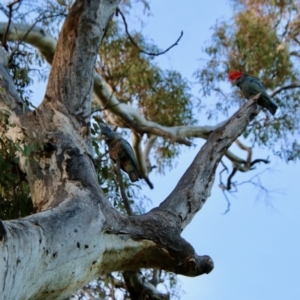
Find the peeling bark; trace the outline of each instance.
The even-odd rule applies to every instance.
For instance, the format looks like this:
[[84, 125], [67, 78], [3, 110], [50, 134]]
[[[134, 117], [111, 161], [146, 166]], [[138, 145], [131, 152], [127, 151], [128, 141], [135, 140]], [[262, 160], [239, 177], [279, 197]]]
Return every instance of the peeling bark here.
[[188, 276], [196, 276], [208, 273], [213, 269], [213, 261], [209, 256], [196, 254], [192, 246], [180, 236], [181, 232], [201, 208], [209, 196], [214, 179], [216, 167], [228, 148], [260, 110], [254, 101], [250, 100], [231, 118], [213, 131], [171, 194], [158, 207], [143, 215], [137, 216], [125, 216], [117, 212], [105, 197], [98, 183], [91, 152], [89, 124], [90, 108], [97, 51], [107, 24], [120, 1], [76, 1], [64, 24], [52, 63], [52, 68], [45, 97], [41, 105], [35, 111], [22, 113], [19, 99], [11, 86], [12, 82], [5, 68], [5, 59], [1, 60], [1, 78], [0, 109], [10, 111], [7, 126], [3, 129], [8, 137], [27, 143], [41, 143], [43, 148], [24, 163], [25, 158], [19, 153], [21, 168], [25, 172], [30, 185], [33, 202], [38, 213], [19, 220], [0, 222], [0, 289], [2, 299], [63, 299], [98, 275], [116, 271], [135, 271], [141, 268], [157, 268]]

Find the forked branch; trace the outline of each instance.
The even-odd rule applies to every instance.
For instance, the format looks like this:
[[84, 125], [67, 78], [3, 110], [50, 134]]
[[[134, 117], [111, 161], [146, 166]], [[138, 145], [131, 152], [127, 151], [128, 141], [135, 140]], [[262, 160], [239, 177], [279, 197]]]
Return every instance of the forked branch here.
[[238, 146], [241, 149], [246, 151], [247, 153], [247, 158], [245, 162], [241, 164], [233, 163], [233, 168], [230, 174], [227, 179], [227, 184], [225, 185], [223, 184], [222, 179], [222, 174], [226, 169], [228, 172], [228, 168], [226, 167], [221, 171], [220, 172], [220, 182], [219, 187], [224, 191], [231, 191], [232, 185], [233, 184], [232, 180], [237, 171], [243, 172], [247, 172], [254, 169], [254, 165], [258, 163], [262, 163], [267, 164], [271, 162], [267, 159], [256, 159], [252, 161], [251, 162], [252, 156], [252, 149], [243, 144], [238, 138], [235, 142]]
[[127, 35], [127, 36], [133, 45], [141, 52], [148, 55], [153, 56], [158, 56], [164, 54], [169, 51], [169, 50], [175, 46], [177, 46], [179, 42], [183, 35], [183, 31], [181, 31], [181, 33], [179, 37], [174, 44], [173, 44], [163, 51], [159, 52], [149, 52], [142, 49], [141, 48], [135, 41], [134, 39], [129, 32], [128, 27], [128, 25], [125, 17], [121, 10], [118, 7], [116, 13], [119, 14], [120, 14], [122, 18], [125, 27], [125, 31]]

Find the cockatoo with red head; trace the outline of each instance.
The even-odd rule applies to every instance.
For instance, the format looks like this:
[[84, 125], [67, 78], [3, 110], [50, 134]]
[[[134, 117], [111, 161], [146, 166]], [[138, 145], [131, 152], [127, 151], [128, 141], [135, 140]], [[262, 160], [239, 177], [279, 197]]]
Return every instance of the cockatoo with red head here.
[[268, 95], [264, 86], [258, 78], [250, 76], [241, 72], [236, 70], [233, 70], [229, 72], [228, 77], [229, 81], [237, 85], [241, 90], [246, 98], [248, 99], [260, 93], [261, 94], [257, 102], [260, 106], [267, 108], [271, 113], [273, 115], [274, 115], [277, 109], [277, 105], [273, 102], [269, 95]]

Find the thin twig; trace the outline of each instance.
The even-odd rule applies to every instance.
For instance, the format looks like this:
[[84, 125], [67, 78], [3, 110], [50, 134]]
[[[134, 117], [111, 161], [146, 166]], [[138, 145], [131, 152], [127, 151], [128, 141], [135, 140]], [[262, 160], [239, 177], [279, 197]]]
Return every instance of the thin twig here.
[[258, 163], [262, 162], [266, 164], [269, 164], [271, 162], [267, 159], [256, 159], [252, 161], [250, 165], [251, 167]]
[[9, 9], [8, 14], [8, 22], [5, 31], [3, 35], [2, 42], [2, 46], [4, 47], [7, 52], [8, 50], [7, 41], [7, 37], [9, 30], [10, 25], [11, 23], [13, 7], [15, 4], [19, 3], [20, 0], [14, 0], [13, 2], [7, 5], [8, 9]]
[[155, 168], [157, 168], [157, 166], [153, 165], [152, 166], [149, 158], [150, 152], [153, 147], [154, 146], [158, 136], [150, 134], [148, 139], [145, 145], [143, 153], [143, 159], [145, 160], [147, 168], [148, 173], [149, 173]]
[[117, 8], [116, 13], [120, 13], [121, 16], [124, 24], [125, 26], [125, 30], [128, 37], [132, 44], [141, 52], [148, 55], [154, 56], [158, 56], [164, 54], [169, 51], [173, 47], [178, 45], [178, 43], [182, 37], [183, 35], [183, 31], [181, 31], [181, 33], [179, 37], [174, 44], [173, 44], [165, 50], [164, 51], [155, 53], [156, 52], [148, 52], [140, 48], [136, 42], [135, 42], [133, 38], [130, 34], [128, 30], [128, 26], [124, 15], [120, 10], [121, 9]]
[[231, 204], [231, 203], [228, 198], [226, 194], [226, 192], [227, 191], [223, 190], [223, 193], [225, 197], [227, 203], [227, 207], [225, 211], [224, 210], [223, 215], [227, 214], [230, 210]]
[[220, 162], [222, 165], [224, 169], [223, 171], [226, 170], [228, 174], [229, 169], [228, 171], [228, 168], [223, 161], [222, 159]]
[[238, 169], [234, 168], [233, 169], [231, 173], [228, 178], [227, 183], [227, 190], [229, 191], [231, 189], [232, 179], [235, 174], [236, 174], [237, 170]]
[[247, 161], [247, 166], [240, 166], [234, 165], [232, 171], [228, 177], [226, 186], [223, 184], [222, 179], [222, 173], [226, 170], [228, 173], [228, 169], [225, 164], [221, 161], [223, 166], [224, 166], [224, 169], [219, 173], [220, 181], [219, 187], [224, 191], [230, 191], [233, 184], [232, 179], [236, 173], [238, 171], [243, 172], [247, 172], [252, 170], [256, 168], [252, 166], [256, 165], [255, 164], [263, 162], [264, 164], [268, 164], [271, 162], [267, 159], [256, 159], [251, 162], [249, 162], [249, 166]]
[[85, 294], [87, 294], [87, 296], [88, 296], [90, 300], [96, 300], [96, 298], [94, 298], [88, 289], [89, 288], [83, 287], [82, 289]]
[[298, 88], [300, 87], [300, 83], [296, 82], [286, 86], [284, 86], [274, 91], [270, 96], [273, 97], [282, 91], [287, 89]]
[[13, 57], [17, 50], [19, 46], [27, 37], [30, 32], [37, 23], [43, 19], [44, 18], [38, 18], [32, 25], [20, 40], [19, 39], [13, 50], [11, 51], [10, 56], [8, 61], [11, 62], [13, 58]]
[[125, 209], [127, 213], [129, 216], [133, 215], [133, 213], [130, 205], [129, 200], [126, 194], [124, 185], [121, 172], [120, 164], [120, 160], [118, 158], [116, 162], [116, 167], [115, 169], [117, 177], [117, 179], [119, 183], [121, 195], [123, 200]]
[[8, 61], [11, 62], [13, 58], [13, 56], [16, 52], [18, 49], [19, 45], [23, 42], [24, 42], [28, 35], [35, 26], [38, 23], [45, 19], [57, 17], [55, 16], [60, 16], [60, 13], [49, 16], [45, 16], [47, 15], [43, 14], [39, 17], [36, 20], [29, 28], [22, 38], [20, 38], [14, 48], [11, 52]]
[[9, 13], [1, 3], [0, 4], [0, 10], [7, 16], [5, 17], [9, 17]]
[[228, 169], [224, 162], [221, 160], [220, 163], [222, 164], [223, 168], [219, 173], [219, 182], [220, 180], [219, 186], [222, 190], [226, 190], [227, 189], [225, 185], [223, 184], [222, 179], [222, 174], [225, 170], [228, 174]]
[[235, 142], [239, 148], [247, 152], [248, 153], [246, 161], [245, 167], [249, 168], [250, 166], [252, 155], [252, 149], [243, 144], [238, 138]]

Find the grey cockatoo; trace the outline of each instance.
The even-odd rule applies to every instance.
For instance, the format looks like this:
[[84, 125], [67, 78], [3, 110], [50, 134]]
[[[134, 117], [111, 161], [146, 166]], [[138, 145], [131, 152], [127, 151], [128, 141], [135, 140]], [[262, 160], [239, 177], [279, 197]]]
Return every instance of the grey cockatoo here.
[[[100, 124], [101, 133], [105, 138], [105, 140], [108, 146], [110, 158], [115, 162], [119, 161], [121, 169], [128, 174], [129, 177], [132, 182], [138, 181], [141, 178], [143, 178], [139, 172], [137, 162], [132, 148], [128, 141], [121, 137], [119, 134], [112, 130], [106, 125]], [[144, 178], [147, 183], [152, 190], [153, 186], [148, 178]]]
[[270, 111], [272, 115], [274, 115], [277, 109], [277, 105], [275, 104], [267, 93], [264, 86], [258, 78], [250, 76], [239, 71], [234, 70], [229, 72], [228, 76], [229, 80], [237, 85], [242, 91], [245, 97], [248, 99], [260, 93], [261, 94], [257, 102], [260, 106], [262, 106], [266, 108]]

